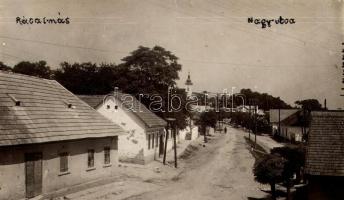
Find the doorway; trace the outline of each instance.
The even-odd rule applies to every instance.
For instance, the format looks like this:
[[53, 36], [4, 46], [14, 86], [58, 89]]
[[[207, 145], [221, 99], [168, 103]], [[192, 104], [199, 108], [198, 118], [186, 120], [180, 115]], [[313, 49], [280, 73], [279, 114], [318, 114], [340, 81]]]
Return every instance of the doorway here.
[[41, 194], [42, 194], [42, 154], [43, 153], [40, 152], [36, 153], [29, 153], [25, 154], [25, 172], [26, 192], [26, 197], [28, 198], [32, 198]]

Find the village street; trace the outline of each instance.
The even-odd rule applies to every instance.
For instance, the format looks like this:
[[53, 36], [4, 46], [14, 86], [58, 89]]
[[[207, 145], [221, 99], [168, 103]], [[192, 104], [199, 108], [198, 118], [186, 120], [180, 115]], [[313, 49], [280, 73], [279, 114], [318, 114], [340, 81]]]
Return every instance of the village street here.
[[[128, 200], [143, 199], [166, 199], [164, 200], [181, 199], [195, 200], [204, 199], [257, 199], [264, 198], [267, 194], [259, 189], [267, 188], [254, 181], [252, 171], [252, 167], [254, 163], [254, 158], [250, 153], [244, 137], [245, 133], [241, 130], [232, 128], [228, 128], [227, 134], [217, 134], [209, 139], [209, 143], [204, 147], [200, 146], [198, 151], [194, 152], [194, 155], [186, 159], [180, 160], [180, 166], [178, 171], [171, 167], [168, 170], [174, 171], [174, 175], [167, 178], [162, 176], [144, 180], [135, 179], [127, 181], [123, 180], [122, 184], [114, 183], [92, 189], [80, 193], [68, 195], [69, 199], [83, 200], [88, 199], [124, 199]], [[127, 173], [133, 170], [128, 167]], [[123, 192], [117, 192], [120, 187]]]

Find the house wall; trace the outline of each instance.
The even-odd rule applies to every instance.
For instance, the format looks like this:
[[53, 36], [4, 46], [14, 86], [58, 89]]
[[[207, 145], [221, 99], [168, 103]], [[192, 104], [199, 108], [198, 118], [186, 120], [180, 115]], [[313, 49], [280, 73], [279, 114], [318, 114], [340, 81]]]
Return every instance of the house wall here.
[[[26, 195], [25, 190], [25, 153], [42, 152], [42, 193], [45, 194], [50, 193], [56, 190], [87, 182], [93, 180], [114, 175], [116, 173], [118, 164], [117, 136], [115, 137], [92, 139], [88, 139], [42, 144], [24, 145], [20, 146], [4, 147], [0, 148], [0, 199], [3, 200], [23, 199]], [[68, 161], [68, 173], [60, 174], [60, 160], [59, 153], [69, 152]], [[91, 170], [88, 169], [87, 161], [88, 157], [88, 149], [95, 149], [94, 160], [94, 165], [96, 167]], [[104, 147], [110, 147], [110, 165], [104, 165]]]
[[[144, 162], [147, 163], [148, 163], [159, 158], [160, 156], [164, 156], [163, 155], [159, 155], [159, 150], [160, 140], [158, 138], [158, 143], [156, 143], [156, 137], [161, 137], [159, 136], [163, 135], [163, 142], [165, 142], [165, 136], [164, 138], [165, 132], [164, 128], [157, 128], [159, 129], [147, 130], [146, 135], [146, 140], [144, 150], [144, 157], [145, 155]], [[167, 144], [167, 151], [169, 151], [171, 150], [173, 145], [173, 141], [171, 136], [169, 133], [169, 136]], [[153, 140], [154, 137], [154, 143], [152, 142]], [[150, 140], [150, 142], [147, 141]]]
[[[125, 135], [119, 136], [119, 161], [124, 162], [140, 164], [144, 164], [144, 151], [146, 147], [146, 139], [147, 139], [145, 131], [145, 125], [131, 112], [120, 106], [122, 104], [117, 99], [111, 98], [106, 101], [105, 104], [100, 105], [97, 109], [98, 112], [112, 121], [117, 124], [125, 130]], [[116, 110], [115, 106], [118, 106]], [[110, 108], [107, 107], [110, 106]]]
[[281, 125], [281, 133], [280, 135], [284, 138], [290, 140], [290, 141], [294, 139], [295, 141], [300, 142], [302, 141], [302, 131], [301, 127], [295, 126], [285, 126]]
[[[187, 140], [187, 134], [190, 133], [190, 127], [188, 126], [184, 129], [179, 131], [179, 136], [178, 141], [181, 142], [184, 140]], [[192, 127], [191, 136], [189, 140], [194, 140], [199, 137], [198, 127], [196, 126], [194, 126]]]

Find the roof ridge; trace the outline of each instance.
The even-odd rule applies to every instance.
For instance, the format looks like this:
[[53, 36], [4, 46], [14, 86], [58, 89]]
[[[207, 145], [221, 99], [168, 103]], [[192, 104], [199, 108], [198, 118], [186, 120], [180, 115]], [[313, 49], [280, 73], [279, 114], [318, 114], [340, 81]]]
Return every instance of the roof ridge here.
[[21, 77], [25, 77], [34, 79], [43, 80], [50, 81], [48, 82], [57, 81], [53, 79], [48, 79], [35, 76], [28, 75], [24, 74], [18, 73], [11, 71], [0, 70], [0, 73], [12, 75]]

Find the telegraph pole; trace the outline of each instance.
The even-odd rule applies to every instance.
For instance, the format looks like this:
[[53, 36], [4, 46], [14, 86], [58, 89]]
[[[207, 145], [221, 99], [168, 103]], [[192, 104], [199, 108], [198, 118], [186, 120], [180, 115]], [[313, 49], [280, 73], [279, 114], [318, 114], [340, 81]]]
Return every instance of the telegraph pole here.
[[281, 123], [280, 116], [280, 108], [279, 106], [278, 113], [278, 135], [281, 136], [280, 121]]
[[166, 162], [167, 145], [168, 139], [168, 130], [170, 127], [171, 132], [171, 136], [173, 136], [174, 142], [175, 159], [175, 167], [176, 165], [176, 137], [175, 126], [173, 123], [176, 119], [174, 118], [166, 118], [166, 120], [168, 123], [168, 127], [166, 132], [165, 143], [164, 153], [163, 162], [164, 166]]
[[[165, 139], [164, 150], [163, 161], [163, 163], [165, 166], [166, 158], [167, 145], [168, 139], [168, 126], [166, 129]], [[169, 127], [169, 124], [168, 125]]]
[[177, 128], [175, 125], [173, 129], [172, 127], [172, 129], [174, 133], [173, 136], [174, 134], [174, 154], [175, 168], [177, 168], [177, 149], [176, 138]]
[[254, 107], [255, 111], [254, 110], [255, 116], [254, 115], [255, 120], [255, 132], [254, 130], [255, 134], [255, 144], [254, 148], [256, 148], [256, 142], [257, 128], [257, 107], [256, 103]]
[[248, 103], [249, 103], [248, 107], [249, 105], [249, 125], [248, 123], [249, 129], [249, 139], [250, 141], [251, 129], [251, 108], [250, 101], [251, 101], [250, 99]]

